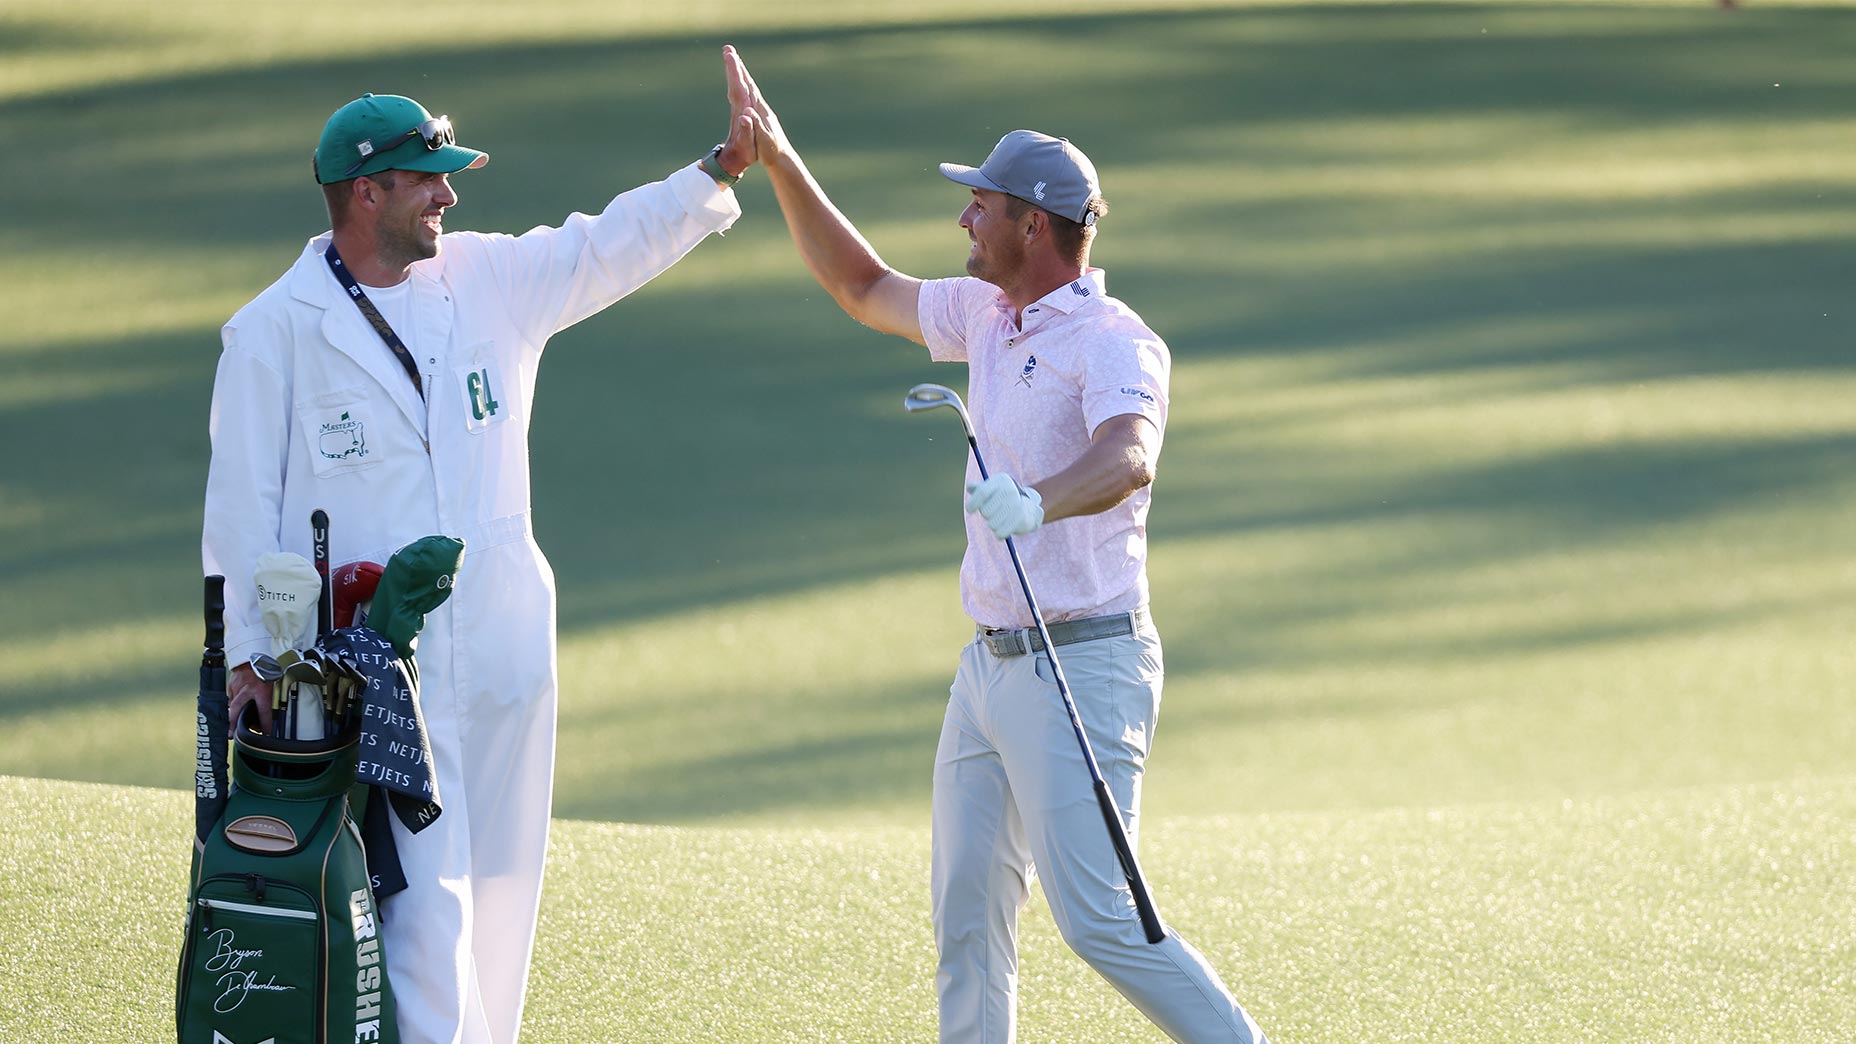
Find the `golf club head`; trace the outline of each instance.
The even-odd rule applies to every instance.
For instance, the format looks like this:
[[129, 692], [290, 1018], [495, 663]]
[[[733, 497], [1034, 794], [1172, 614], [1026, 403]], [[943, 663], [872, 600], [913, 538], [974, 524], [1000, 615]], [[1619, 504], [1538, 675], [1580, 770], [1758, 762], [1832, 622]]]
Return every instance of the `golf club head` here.
[[317, 662], [309, 660], [297, 660], [286, 667], [283, 677], [287, 683], [322, 686], [326, 680], [325, 672]]
[[944, 406], [950, 407], [956, 411], [969, 438], [974, 435], [969, 415], [959, 395], [951, 389], [938, 384], [924, 383], [912, 387], [905, 397], [904, 406], [907, 411], [916, 412]]
[[269, 654], [260, 653], [252, 657], [249, 664], [260, 680], [269, 683], [284, 677], [284, 668], [275, 657]]

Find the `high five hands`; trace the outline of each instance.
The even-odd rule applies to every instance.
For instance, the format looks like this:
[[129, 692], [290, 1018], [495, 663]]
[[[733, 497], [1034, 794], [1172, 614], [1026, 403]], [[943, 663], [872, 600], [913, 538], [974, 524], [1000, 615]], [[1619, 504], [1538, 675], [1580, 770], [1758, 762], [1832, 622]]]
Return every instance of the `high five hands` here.
[[732, 174], [739, 174], [756, 162], [766, 164], [786, 152], [789, 146], [777, 117], [769, 107], [739, 54], [731, 44], [724, 47], [724, 68], [730, 111], [730, 129], [718, 159], [725, 170]]

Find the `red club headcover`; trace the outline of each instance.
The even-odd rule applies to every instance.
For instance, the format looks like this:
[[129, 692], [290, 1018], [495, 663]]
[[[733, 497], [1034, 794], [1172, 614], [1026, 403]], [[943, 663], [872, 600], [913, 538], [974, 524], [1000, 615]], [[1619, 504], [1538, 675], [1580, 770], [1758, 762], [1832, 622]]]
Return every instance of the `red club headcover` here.
[[383, 571], [382, 565], [369, 561], [358, 561], [345, 564], [333, 571], [330, 579], [333, 602], [333, 624], [336, 629], [351, 627], [357, 607], [372, 600]]

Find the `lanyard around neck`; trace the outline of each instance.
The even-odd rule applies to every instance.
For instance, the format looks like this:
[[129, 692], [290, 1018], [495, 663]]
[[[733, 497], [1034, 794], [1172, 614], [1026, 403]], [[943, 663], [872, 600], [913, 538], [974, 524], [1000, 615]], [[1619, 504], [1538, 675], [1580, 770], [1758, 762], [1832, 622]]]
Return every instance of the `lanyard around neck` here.
[[416, 362], [408, 348], [391, 327], [351, 274], [331, 242], [324, 254], [325, 260], [335, 277], [402, 365], [421, 399], [424, 399], [423, 387]]

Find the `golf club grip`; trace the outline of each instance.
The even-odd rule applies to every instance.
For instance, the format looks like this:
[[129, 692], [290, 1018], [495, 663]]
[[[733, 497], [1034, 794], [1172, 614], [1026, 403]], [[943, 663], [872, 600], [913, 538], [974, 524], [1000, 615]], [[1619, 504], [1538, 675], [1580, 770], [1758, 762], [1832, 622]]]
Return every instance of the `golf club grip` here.
[[333, 629], [333, 607], [331, 587], [331, 565], [329, 539], [329, 517], [323, 509], [318, 508], [311, 513], [312, 539], [314, 567], [319, 577], [320, 585], [317, 610], [317, 638], [328, 635]]
[[1130, 888], [1147, 941], [1151, 944], [1159, 944], [1166, 936], [1135, 858], [1122, 821], [1106, 783], [1098, 779], [1095, 785], [1096, 796], [1119, 861]]

